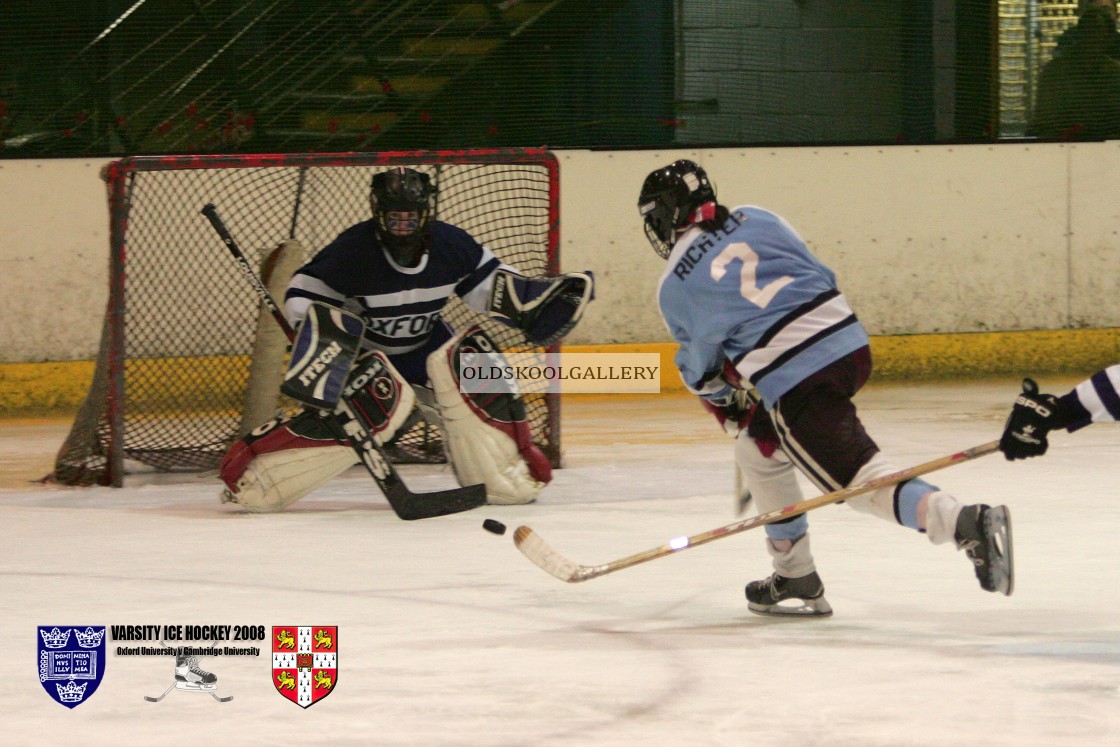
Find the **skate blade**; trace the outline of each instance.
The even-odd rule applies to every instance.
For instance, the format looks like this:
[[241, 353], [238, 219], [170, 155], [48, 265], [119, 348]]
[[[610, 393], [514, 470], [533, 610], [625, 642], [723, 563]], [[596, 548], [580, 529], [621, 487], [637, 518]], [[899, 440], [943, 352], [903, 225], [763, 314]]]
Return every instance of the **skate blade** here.
[[815, 599], [798, 599], [784, 600], [795, 604], [785, 605], [781, 603], [770, 605], [748, 602], [748, 610], [757, 615], [768, 617], [782, 617], [786, 618], [807, 617], [828, 617], [833, 614], [833, 610], [825, 598], [822, 596]]
[[176, 682], [176, 690], [195, 692], [212, 692], [216, 690], [217, 686], [216, 684], [204, 684], [185, 682]]
[[986, 532], [994, 538], [999, 559], [999, 563], [991, 563], [988, 590], [1010, 596], [1014, 588], [1014, 570], [1010, 512], [1006, 506], [998, 506], [989, 510], [985, 517]]

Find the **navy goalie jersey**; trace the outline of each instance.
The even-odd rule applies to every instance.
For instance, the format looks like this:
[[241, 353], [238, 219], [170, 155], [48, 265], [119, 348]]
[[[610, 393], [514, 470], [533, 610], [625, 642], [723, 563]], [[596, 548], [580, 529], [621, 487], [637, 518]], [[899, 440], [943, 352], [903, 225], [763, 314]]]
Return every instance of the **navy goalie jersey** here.
[[788, 390], [825, 366], [868, 344], [867, 334], [838, 289], [833, 272], [816, 259], [793, 228], [779, 216], [755, 206], [741, 206], [731, 210], [731, 216], [721, 229], [708, 233], [695, 226], [680, 237], [670, 255], [658, 289], [659, 308], [669, 330], [680, 347], [675, 359], [685, 385], [700, 396], [718, 396], [726, 386], [718, 377], [726, 358], [734, 364], [744, 383], [758, 389], [768, 410]]
[[442, 318], [441, 313], [450, 296], [455, 293], [472, 309], [485, 313], [495, 270], [505, 265], [465, 231], [453, 225], [434, 220], [430, 224], [430, 241], [428, 250], [416, 268], [406, 268], [395, 263], [381, 247], [371, 219], [348, 228], [293, 275], [285, 296], [285, 313], [293, 325], [304, 316], [311, 302], [318, 301], [348, 309], [362, 316], [367, 328], [366, 339], [388, 355], [408, 353], [423, 347]]

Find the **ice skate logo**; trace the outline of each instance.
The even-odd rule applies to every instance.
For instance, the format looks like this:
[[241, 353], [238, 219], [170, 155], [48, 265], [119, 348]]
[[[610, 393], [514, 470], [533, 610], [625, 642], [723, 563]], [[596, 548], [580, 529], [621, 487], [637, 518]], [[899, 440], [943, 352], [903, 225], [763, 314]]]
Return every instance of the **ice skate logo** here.
[[73, 708], [82, 703], [96, 691], [103, 678], [106, 659], [105, 638], [106, 626], [38, 626], [39, 638], [37, 649], [37, 663], [40, 681], [46, 692], [57, 702], [69, 708]]
[[288, 700], [306, 709], [331, 693], [337, 681], [338, 626], [274, 626], [272, 638], [272, 682], [277, 691]]
[[[147, 702], [159, 702], [167, 696], [172, 689], [186, 692], [207, 693], [219, 702], [227, 702], [232, 700], [233, 696], [220, 697], [216, 694], [217, 684], [217, 676], [202, 668], [199, 662], [205, 657], [188, 653], [190, 649], [178, 648], [174, 661], [174, 680], [160, 696], [143, 696]], [[161, 645], [168, 649], [172, 648], [161, 641]]]

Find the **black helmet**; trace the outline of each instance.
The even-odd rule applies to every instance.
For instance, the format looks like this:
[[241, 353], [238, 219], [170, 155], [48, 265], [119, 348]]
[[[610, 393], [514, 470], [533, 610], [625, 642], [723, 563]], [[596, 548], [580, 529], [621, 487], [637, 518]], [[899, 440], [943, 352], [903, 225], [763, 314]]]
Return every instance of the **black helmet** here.
[[[387, 171], [374, 174], [371, 181], [370, 202], [378, 238], [394, 260], [402, 266], [413, 267], [418, 264], [426, 248], [428, 222], [433, 209], [436, 190], [428, 175], [406, 167], [395, 167]], [[398, 216], [391, 217], [389, 213], [415, 213], [412, 217], [403, 220]]]
[[665, 259], [669, 256], [679, 231], [700, 220], [697, 216], [697, 210], [709, 203], [716, 205], [716, 196], [704, 169], [692, 161], [683, 159], [660, 168], [649, 174], [643, 184], [638, 203], [639, 211], [643, 218], [646, 235], [656, 252]]

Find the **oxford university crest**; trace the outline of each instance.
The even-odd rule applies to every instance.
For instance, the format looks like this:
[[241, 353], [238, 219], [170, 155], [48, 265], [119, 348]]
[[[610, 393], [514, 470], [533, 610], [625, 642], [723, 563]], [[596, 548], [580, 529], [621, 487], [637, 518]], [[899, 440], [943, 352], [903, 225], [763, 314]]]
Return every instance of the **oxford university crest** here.
[[39, 626], [37, 641], [37, 662], [41, 684], [49, 695], [59, 703], [71, 709], [84, 702], [96, 691], [103, 678], [106, 662], [106, 626]]

